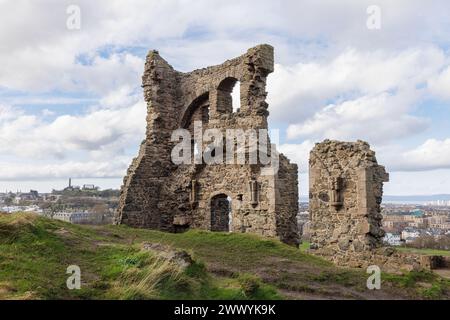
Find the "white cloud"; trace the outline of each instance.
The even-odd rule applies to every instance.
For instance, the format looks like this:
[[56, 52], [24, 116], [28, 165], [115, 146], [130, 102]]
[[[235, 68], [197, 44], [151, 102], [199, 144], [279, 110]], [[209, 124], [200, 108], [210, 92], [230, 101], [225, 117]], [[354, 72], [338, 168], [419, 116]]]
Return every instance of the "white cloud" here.
[[450, 170], [441, 169], [443, 170], [424, 171], [418, 172], [390, 172], [390, 182], [384, 184], [384, 194], [391, 195], [423, 195], [444, 194], [448, 194], [450, 189]]
[[[62, 115], [48, 119], [48, 112], [43, 112], [39, 114], [29, 114], [20, 108], [0, 105], [0, 180], [16, 181], [21, 180], [55, 179], [71, 177], [88, 178], [117, 178], [123, 176], [144, 135], [145, 128], [146, 106], [142, 98], [130, 95], [129, 90], [123, 88], [118, 94], [106, 97], [99, 106], [90, 109], [79, 115]], [[130, 103], [121, 106], [125, 102]]]
[[114, 91], [110, 92], [101, 98], [99, 102], [100, 106], [108, 108], [123, 108], [124, 106], [128, 106], [133, 104], [137, 102], [142, 99], [142, 92], [134, 93], [134, 88], [126, 85], [119, 87]]
[[47, 109], [43, 109], [41, 112], [42, 116], [45, 117], [53, 116], [55, 113], [55, 112], [50, 110], [46, 108]]
[[443, 99], [450, 100], [450, 66], [446, 68], [434, 78], [430, 79], [428, 84], [430, 88], [431, 93], [438, 97]]
[[442, 140], [434, 139], [428, 139], [423, 143], [416, 147], [408, 149], [403, 148], [398, 145], [391, 146], [386, 148], [380, 148], [379, 158], [387, 165], [389, 170], [396, 171], [424, 171], [442, 169], [450, 169], [450, 138]]
[[[371, 147], [376, 153], [377, 159], [380, 164], [385, 165], [390, 172], [398, 172], [402, 171], [407, 172], [436, 170], [441, 169], [450, 169], [450, 138], [441, 140], [435, 139], [428, 139], [417, 147], [409, 148], [405, 148], [398, 144], [393, 144], [382, 146], [372, 145]], [[279, 145], [279, 151], [288, 156], [291, 160], [299, 165], [299, 170], [304, 173], [308, 171], [309, 163], [308, 165], [310, 151], [314, 148], [315, 143], [310, 140], [306, 140], [298, 144], [283, 144]]]
[[[390, 182], [384, 184], [385, 194], [394, 195], [446, 194], [450, 189], [450, 146], [450, 139], [439, 140], [433, 139], [429, 139], [419, 146], [411, 149], [406, 149], [398, 145], [392, 145], [385, 147], [371, 146], [376, 153], [378, 163], [385, 165], [390, 175]], [[309, 186], [308, 184], [309, 154], [314, 146], [313, 142], [307, 140], [299, 144], [284, 144], [279, 146], [279, 150], [289, 157], [291, 160], [299, 165], [299, 179], [300, 187], [299, 191], [301, 195], [307, 195]]]
[[4, 105], [0, 104], [0, 123], [9, 121], [15, 118], [20, 115], [24, 115], [23, 114], [22, 110], [18, 110], [18, 109], [13, 107], [9, 105]]
[[[268, 85], [269, 94], [268, 99], [271, 106], [275, 111], [273, 116], [276, 120], [290, 122], [310, 116], [326, 106], [331, 100], [346, 101], [388, 92], [393, 96], [398, 93], [406, 92], [413, 95], [420, 92], [420, 87], [432, 76], [437, 74], [444, 63], [446, 58], [442, 50], [432, 47], [408, 49], [400, 52], [392, 52], [381, 49], [373, 52], [366, 52], [353, 49], [348, 49], [330, 60], [324, 60], [300, 63], [290, 66], [276, 65], [274, 74], [269, 76]], [[401, 105], [397, 107], [407, 112], [411, 105]]]
[[0, 146], [0, 153], [19, 157], [44, 158], [67, 158], [79, 152], [91, 152], [98, 158], [108, 159], [112, 154], [123, 154], [125, 149], [132, 143], [138, 144], [143, 137], [145, 126], [146, 105], [142, 100], [128, 107], [118, 108], [102, 108], [80, 115], [61, 115], [51, 121], [47, 121], [42, 116], [26, 114], [18, 108], [4, 107], [0, 108], [0, 135], [2, 139]]
[[[391, 145], [384, 147], [371, 146], [376, 153], [378, 163], [385, 165], [390, 175], [390, 182], [384, 184], [384, 188], [385, 194], [392, 195], [411, 195], [434, 194], [447, 194], [450, 189], [450, 155], [450, 138], [442, 140], [430, 139], [419, 146], [411, 149], [407, 149], [398, 145]], [[290, 158], [291, 160], [299, 165], [299, 179], [300, 187], [299, 191], [301, 195], [307, 195], [309, 186], [308, 184], [309, 154], [314, 146], [313, 142], [307, 140], [299, 144], [284, 144], [279, 146], [279, 150]]]
[[[349, 46], [367, 51], [376, 48], [395, 49], [409, 47], [423, 39], [423, 43], [447, 41], [450, 35], [447, 16], [448, 2], [441, 0], [436, 0], [432, 6], [424, 5], [422, 1], [377, 1], [382, 10], [382, 29], [375, 32], [366, 29], [367, 8], [372, 2], [357, 0], [315, 2], [307, 0], [302, 1], [292, 0], [281, 3], [265, 0], [244, 2], [235, 0], [214, 2], [209, 0], [188, 1], [184, 0], [159, 1], [137, 0], [124, 2], [119, 0], [77, 1], [81, 11], [81, 30], [70, 30], [66, 29], [66, 7], [74, 2], [67, 0], [61, 1], [45, 0], [34, 2], [19, 0], [2, 3], [0, 17], [3, 25], [9, 27], [0, 29], [0, 37], [4, 45], [0, 45], [0, 58], [4, 72], [0, 76], [0, 85], [18, 90], [49, 90], [56, 87], [70, 87], [78, 72], [85, 72], [83, 68], [76, 64], [76, 57], [83, 55], [100, 58], [97, 53], [102, 50], [114, 50], [135, 46], [147, 48], [160, 48], [165, 55], [172, 56], [178, 65], [202, 66], [212, 60], [220, 61], [230, 53], [234, 54], [258, 42], [271, 42], [278, 48], [277, 55], [279, 61], [292, 61], [296, 54], [331, 57]], [[103, 82], [109, 77], [101, 77], [101, 62], [91, 67], [98, 72], [96, 80]], [[122, 61], [123, 69], [113, 68], [123, 76], [128, 62]], [[204, 57], [203, 64], [199, 64], [196, 57]], [[417, 12], [421, 12], [421, 18], [417, 19]], [[308, 52], [313, 47], [315, 52]]]
[[66, 178], [68, 177], [79, 178], [89, 178], [93, 177], [98, 178], [120, 178], [126, 173], [126, 169], [131, 159], [128, 157], [117, 157], [112, 161], [87, 161], [83, 162], [79, 161], [69, 161], [61, 163], [51, 163], [45, 164], [32, 162], [24, 164], [0, 163], [0, 179], [9, 181], [34, 179], [34, 180]]
[[297, 164], [300, 173], [304, 173], [308, 172], [309, 164], [309, 155], [315, 144], [311, 140], [307, 140], [299, 144], [282, 144], [278, 146], [279, 151], [285, 155], [293, 162]]
[[294, 138], [301, 137], [312, 138], [316, 140], [322, 140], [326, 138], [341, 140], [354, 140], [361, 139], [366, 140], [372, 143], [383, 143], [405, 137], [422, 131], [429, 125], [428, 120], [410, 115], [402, 110], [406, 107], [411, 107], [411, 97], [406, 94], [392, 95], [385, 93], [373, 96], [365, 96], [336, 105], [330, 105], [318, 112], [311, 118], [299, 124], [290, 125], [287, 130], [288, 138]]
[[316, 61], [301, 63], [292, 66], [276, 65], [275, 73], [269, 77], [268, 88], [272, 121], [288, 123], [287, 135], [288, 139], [304, 138], [318, 141], [326, 138], [346, 140], [364, 139], [379, 145], [423, 132], [430, 124], [430, 119], [415, 114], [418, 105], [434, 91], [428, 87], [430, 79], [439, 79], [442, 68], [447, 65], [449, 58], [441, 49], [431, 46], [406, 49], [399, 52], [392, 52], [382, 49], [371, 52], [366, 52], [354, 49], [348, 49], [331, 60], [321, 59]]
[[[299, 164], [302, 171], [307, 169], [307, 157], [313, 141], [329, 138], [352, 140], [361, 138], [373, 143], [383, 159], [383, 152], [391, 144], [394, 157], [386, 158], [386, 163], [397, 170], [426, 170], [447, 166], [447, 140], [430, 142], [408, 151], [398, 147], [399, 139], [421, 132], [429, 125], [428, 119], [414, 114], [416, 105], [428, 96], [449, 99], [450, 72], [448, 52], [437, 48], [447, 43], [450, 36], [450, 23], [447, 17], [448, 1], [436, 0], [429, 6], [418, 0], [377, 1], [382, 11], [382, 29], [373, 32], [366, 28], [367, 6], [374, 3], [363, 0], [326, 1], [294, 0], [281, 3], [267, 0], [241, 2], [236, 0], [215, 2], [208, 0], [191, 1], [181, 0], [156, 1], [138, 0], [125, 2], [120, 0], [76, 1], [81, 8], [82, 20], [81, 30], [71, 31], [66, 28], [66, 8], [72, 1], [1, 1], [0, 19], [5, 27], [0, 29], [0, 58], [2, 65], [0, 84], [2, 102], [0, 106], [0, 160], [8, 156], [12, 161], [2, 163], [12, 168], [9, 174], [4, 168], [1, 174], [26, 178], [43, 177], [57, 171], [61, 177], [70, 173], [103, 176], [103, 171], [118, 172], [114, 166], [107, 167], [108, 160], [120, 161], [121, 155], [135, 153], [127, 149], [137, 147], [145, 129], [145, 106], [139, 86], [144, 63], [143, 55], [147, 49], [159, 49], [162, 55], [178, 69], [185, 71], [217, 63], [241, 53], [257, 43], [272, 43], [276, 49], [276, 72], [270, 76], [268, 86], [271, 120], [288, 126], [288, 137], [295, 139], [303, 138], [305, 142], [290, 141], [279, 148]], [[74, 104], [91, 104], [84, 112], [58, 116], [47, 111], [28, 113], [14, 105], [43, 104]], [[63, 98], [50, 95], [55, 91], [65, 93], [78, 93], [80, 97]], [[427, 150], [434, 150], [441, 160], [427, 156]], [[27, 159], [43, 161], [34, 168]], [[26, 93], [16, 95], [17, 90]], [[42, 91], [50, 96], [41, 96]]]

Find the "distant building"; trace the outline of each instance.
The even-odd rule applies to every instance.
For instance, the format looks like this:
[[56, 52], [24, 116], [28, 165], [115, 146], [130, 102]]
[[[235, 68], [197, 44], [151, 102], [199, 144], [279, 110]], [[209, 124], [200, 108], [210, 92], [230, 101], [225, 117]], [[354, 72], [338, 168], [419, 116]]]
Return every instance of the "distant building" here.
[[311, 223], [309, 220], [302, 225], [301, 234], [302, 241], [303, 240], [309, 240], [310, 238], [310, 227]]
[[383, 228], [386, 232], [395, 233], [400, 233], [404, 228], [408, 226], [408, 222], [409, 220], [405, 217], [409, 217], [410, 216], [398, 215], [384, 215], [383, 217], [382, 224]]
[[71, 221], [69, 222], [76, 224], [96, 224], [101, 222], [101, 215], [98, 215], [87, 212], [73, 212], [71, 216]]
[[53, 219], [59, 220], [75, 224], [98, 224], [102, 223], [103, 219], [102, 215], [93, 214], [88, 212], [58, 212], [53, 215]]
[[450, 230], [450, 222], [446, 222], [442, 223], [430, 224], [430, 228], [432, 228], [444, 230]]
[[404, 229], [401, 234], [401, 239], [407, 243], [411, 243], [412, 242], [420, 236], [420, 231], [417, 229], [409, 227], [408, 227]]
[[30, 192], [26, 193], [21, 193], [21, 192], [15, 195], [14, 202], [16, 204], [20, 204], [21, 201], [32, 201], [40, 199], [38, 191], [34, 190], [30, 190]]
[[425, 205], [432, 206], [445, 206], [443, 207], [447, 206], [450, 207], [450, 200], [438, 200], [434, 201], [426, 202]]
[[449, 219], [447, 215], [435, 215], [433, 216], [428, 218], [429, 223], [430, 225], [439, 224], [445, 224], [448, 220]]
[[94, 184], [84, 184], [82, 190], [89, 191], [93, 191], [98, 190], [98, 186], [97, 188]]
[[0, 207], [0, 211], [3, 212], [9, 213], [22, 212], [31, 212], [35, 213], [42, 214], [43, 210], [41, 209], [36, 205], [32, 205], [30, 206], [8, 206]]
[[71, 213], [67, 212], [58, 212], [53, 215], [53, 219], [59, 220], [67, 222], [72, 222], [70, 221]]
[[387, 233], [386, 232], [384, 239], [383, 237], [383, 241], [392, 246], [400, 246], [402, 243], [401, 234]]
[[411, 210], [409, 214], [414, 216], [417, 217], [423, 217], [424, 213], [423, 210], [419, 209], [414, 209], [412, 210]]
[[[302, 211], [297, 214], [297, 222], [299, 233], [299, 235], [303, 237], [304, 233], [304, 228], [305, 224], [309, 222], [309, 212], [307, 211]], [[305, 239], [304, 237], [303, 239]]]
[[70, 177], [69, 179], [69, 183], [67, 187], [62, 190], [66, 191], [70, 191], [79, 190], [82, 189], [78, 186], [72, 186], [72, 182]]
[[84, 184], [82, 188], [79, 186], [72, 185], [72, 181], [70, 177], [68, 186], [63, 189], [63, 191], [77, 191], [81, 190], [86, 191], [95, 191], [99, 189], [99, 187], [98, 187], [93, 184]]

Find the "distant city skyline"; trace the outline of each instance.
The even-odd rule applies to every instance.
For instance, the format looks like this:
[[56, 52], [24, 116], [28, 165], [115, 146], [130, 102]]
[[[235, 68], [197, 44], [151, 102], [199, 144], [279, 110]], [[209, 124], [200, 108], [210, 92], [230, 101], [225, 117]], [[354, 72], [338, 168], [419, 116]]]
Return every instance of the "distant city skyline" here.
[[[28, 192], [31, 190], [36, 190], [41, 193], [47, 193], [53, 190], [61, 190], [68, 186], [68, 182], [69, 178], [65, 179], [62, 179], [46, 181], [21, 181], [16, 184], [13, 180], [10, 185], [12, 187], [7, 187], [8, 184], [1, 183], [0, 192], [4, 192], [7, 190], [13, 192], [21, 191], [22, 192]], [[103, 190], [108, 189], [118, 189], [121, 187], [117, 183], [116, 179], [108, 179], [86, 178], [82, 178], [76, 179], [72, 178], [72, 185], [76, 185], [81, 187], [85, 184], [93, 184], [99, 187]]]

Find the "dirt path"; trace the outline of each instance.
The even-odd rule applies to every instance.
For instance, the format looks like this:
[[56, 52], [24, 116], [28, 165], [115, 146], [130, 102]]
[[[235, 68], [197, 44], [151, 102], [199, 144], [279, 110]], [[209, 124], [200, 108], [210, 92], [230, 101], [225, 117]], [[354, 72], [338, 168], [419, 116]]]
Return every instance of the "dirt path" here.
[[432, 270], [439, 275], [444, 278], [450, 279], [450, 269], [434, 269], [436, 270]]

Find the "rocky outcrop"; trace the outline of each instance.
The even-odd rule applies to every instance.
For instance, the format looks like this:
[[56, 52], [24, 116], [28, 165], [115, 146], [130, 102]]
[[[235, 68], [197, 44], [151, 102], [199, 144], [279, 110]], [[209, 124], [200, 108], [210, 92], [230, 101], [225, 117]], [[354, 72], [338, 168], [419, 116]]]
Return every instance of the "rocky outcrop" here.
[[184, 269], [192, 265], [194, 261], [189, 253], [184, 250], [175, 249], [170, 246], [158, 243], [143, 243], [142, 245], [143, 249], [149, 251], [154, 252], [158, 256], [166, 260], [167, 260], [176, 265], [181, 269]]

